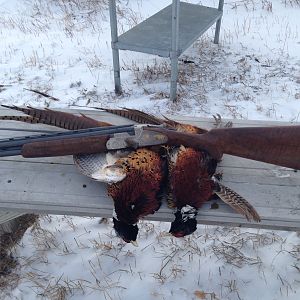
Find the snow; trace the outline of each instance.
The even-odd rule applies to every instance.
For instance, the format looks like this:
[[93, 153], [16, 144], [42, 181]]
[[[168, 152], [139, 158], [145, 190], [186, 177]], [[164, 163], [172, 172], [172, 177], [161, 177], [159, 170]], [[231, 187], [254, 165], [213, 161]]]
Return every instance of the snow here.
[[[220, 113], [223, 117], [234, 118], [299, 122], [300, 114], [300, 5], [298, 0], [229, 0], [225, 2], [219, 46], [212, 44], [213, 30], [212, 28], [184, 54], [180, 63], [179, 98], [178, 104], [168, 101], [170, 67], [168, 59], [127, 51], [121, 51], [121, 78], [124, 91], [123, 96], [116, 96], [114, 92], [107, 0], [0, 0], [0, 103], [55, 108], [74, 107], [132, 107], [158, 114], [204, 116]], [[139, 248], [125, 244], [116, 237], [110, 221], [99, 224], [99, 218], [47, 216], [40, 218], [40, 224], [29, 230], [16, 250], [20, 265], [17, 271], [19, 279], [12, 283], [12, 288], [0, 291], [0, 299], [135, 299], [139, 298], [148, 299], [300, 299], [300, 240], [299, 233], [232, 228], [199, 225], [196, 233], [181, 240], [168, 236], [169, 223], [144, 222], [140, 223]], [[172, 1], [119, 0], [119, 31], [123, 32], [137, 23], [168, 5]], [[27, 90], [31, 88], [46, 92], [61, 100], [56, 101], [33, 94]], [[209, 6], [217, 6], [217, 0], [200, 2]], [[193, 63], [184, 63], [186, 59]]]

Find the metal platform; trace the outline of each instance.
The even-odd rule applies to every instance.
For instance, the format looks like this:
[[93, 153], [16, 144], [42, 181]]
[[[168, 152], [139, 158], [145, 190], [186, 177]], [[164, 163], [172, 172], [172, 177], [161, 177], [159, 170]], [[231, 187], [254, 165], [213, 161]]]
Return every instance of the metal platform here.
[[[12, 212], [6, 217], [11, 219], [14, 214], [32, 212], [40, 214], [51, 213], [51, 214], [112, 217], [112, 201], [107, 195], [105, 184], [93, 181], [79, 173], [73, 164], [72, 157], [25, 159], [21, 157], [0, 158], [0, 210]], [[272, 165], [226, 155], [219, 166], [219, 171], [223, 172], [223, 183], [236, 191], [248, 200], [257, 210], [263, 219], [261, 223], [250, 223], [243, 217], [234, 212], [231, 208], [220, 201], [218, 209], [212, 209], [213, 201], [208, 202], [199, 210], [198, 223], [228, 226], [238, 226], [300, 231], [300, 172]], [[49, 129], [51, 126], [24, 124], [16, 122], [0, 121], [0, 128], [12, 128], [8, 130], [0, 130], [0, 138], [25, 135], [17, 129]], [[112, 123], [117, 125], [130, 123], [126, 119], [102, 112], [101, 111], [80, 111], [90, 117]], [[211, 128], [214, 120], [198, 118], [168, 116], [178, 121], [189, 123], [205, 128]], [[164, 205], [156, 214], [149, 216], [145, 219], [160, 221], [173, 221], [173, 211]], [[284, 123], [233, 120], [233, 125], [237, 127], [246, 126], [261, 126], [284, 125]], [[0, 109], [0, 115], [15, 114], [13, 111]], [[0, 212], [0, 221], [5, 222], [5, 214]]]
[[[172, 45], [172, 4], [160, 11], [123, 34], [119, 36], [118, 41], [114, 44], [117, 49], [129, 50], [157, 55], [165, 57], [171, 57]], [[208, 7], [181, 2], [180, 7], [180, 11], [179, 34], [180, 38], [178, 42], [178, 50], [177, 55], [179, 56], [196, 40], [222, 16], [222, 12], [215, 8]]]
[[209, 28], [216, 22], [216, 27], [214, 43], [218, 43], [224, 0], [219, 0], [219, 4], [218, 8], [209, 7], [182, 2], [178, 0], [173, 0], [171, 4], [154, 15], [145, 20], [121, 35], [118, 35], [116, 8], [116, 0], [110, 0], [110, 16], [113, 60], [115, 87], [116, 93], [121, 94], [121, 88], [119, 54], [119, 50], [128, 50], [152, 54], [171, 58], [171, 77], [170, 98], [172, 101], [176, 100], [177, 81], [178, 73], [178, 57], [197, 39]]

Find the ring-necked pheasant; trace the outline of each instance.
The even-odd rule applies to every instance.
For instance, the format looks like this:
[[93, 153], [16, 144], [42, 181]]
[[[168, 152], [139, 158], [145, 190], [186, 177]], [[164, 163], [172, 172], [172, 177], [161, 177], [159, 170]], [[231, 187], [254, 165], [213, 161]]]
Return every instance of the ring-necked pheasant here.
[[[237, 212], [243, 215], [249, 220], [260, 221], [260, 217], [251, 204], [238, 194], [229, 188], [221, 184], [215, 174], [218, 161], [212, 158], [207, 152], [181, 146], [181, 147], [166, 148], [168, 164], [168, 177], [167, 198], [169, 206], [176, 208], [175, 215], [175, 219], [171, 224], [170, 233], [176, 237], [181, 237], [191, 234], [196, 230], [197, 224], [196, 216], [199, 208], [215, 194], [222, 200], [233, 208]], [[168, 119], [159, 119], [155, 117], [139, 111], [130, 109], [113, 110], [109, 109], [104, 109], [105, 111], [119, 115], [141, 123], [166, 124], [167, 126], [182, 132], [201, 134], [208, 131], [189, 124], [184, 124]], [[215, 118], [218, 126], [221, 120], [219, 116]]]
[[[160, 192], [164, 174], [164, 162], [160, 155], [148, 149], [139, 149], [130, 153], [119, 151], [107, 154], [103, 153], [87, 155], [82, 155], [74, 156], [74, 163], [82, 173], [96, 180], [108, 183], [108, 194], [113, 198], [115, 209], [115, 213], [113, 219], [115, 229], [118, 235], [126, 242], [135, 242], [137, 237], [138, 229], [136, 224], [139, 219], [158, 210], [161, 204]], [[33, 123], [41, 123], [72, 130], [111, 125], [105, 122], [101, 122], [90, 118], [82, 114], [78, 116], [67, 113], [50, 110], [49, 109], [43, 110], [30, 107], [24, 108], [3, 105], [4, 107], [20, 111], [29, 116], [1, 116], [0, 119], [5, 120], [12, 120]]]

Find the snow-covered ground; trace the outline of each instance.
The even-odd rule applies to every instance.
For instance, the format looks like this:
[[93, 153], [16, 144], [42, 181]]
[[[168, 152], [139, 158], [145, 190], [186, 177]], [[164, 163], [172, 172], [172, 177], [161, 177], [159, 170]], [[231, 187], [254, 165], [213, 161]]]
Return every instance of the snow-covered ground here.
[[[209, 116], [219, 112], [223, 117], [300, 122], [300, 0], [257, 0], [225, 1], [219, 46], [212, 44], [213, 29], [211, 29], [184, 54], [180, 66], [179, 101], [173, 104], [168, 100], [170, 67], [167, 59], [121, 50], [122, 79], [124, 94], [118, 98], [114, 93], [108, 10], [107, 0], [0, 0], [0, 103], [57, 108], [82, 106], [87, 107], [132, 107], [159, 114], [163, 113], [196, 116]], [[0, 291], [0, 299], [139, 299], [260, 299], [300, 299], [300, 238], [298, 233], [276, 232], [205, 226], [198, 226], [197, 233], [183, 239], [174, 239], [166, 235], [169, 225], [165, 223], [142, 222], [138, 248], [122, 243], [115, 235], [110, 221], [99, 224], [99, 218], [87, 218], [50, 216], [40, 218], [40, 224], [27, 232], [21, 244], [16, 250], [20, 265], [15, 272], [19, 275], [9, 277], [9, 288]], [[119, 29], [121, 33], [169, 4], [171, 0], [119, 0]], [[34, 95], [25, 89], [32, 88], [48, 93], [61, 100], [56, 101]], [[201, 1], [204, 5], [217, 6], [217, 0]], [[185, 59], [194, 63], [184, 64]]]

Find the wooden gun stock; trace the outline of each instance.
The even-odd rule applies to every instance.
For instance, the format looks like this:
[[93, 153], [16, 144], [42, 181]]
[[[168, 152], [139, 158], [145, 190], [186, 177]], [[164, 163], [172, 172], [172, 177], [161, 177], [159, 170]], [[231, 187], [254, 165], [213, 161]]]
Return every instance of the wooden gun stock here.
[[213, 129], [206, 133], [197, 135], [193, 134], [189, 134], [158, 128], [150, 128], [148, 129], [163, 133], [168, 136], [168, 144], [173, 145], [177, 145], [181, 144], [185, 146], [208, 151], [215, 159], [220, 159], [223, 154], [228, 154], [254, 160], [278, 165], [295, 169], [300, 169], [300, 126], [283, 126], [279, 127], [257, 127], [233, 128]]
[[[214, 129], [202, 134], [189, 134], [157, 127], [150, 127], [144, 126], [145, 136], [148, 130], [157, 132], [168, 139], [161, 139], [161, 144], [165, 144], [178, 146], [181, 145], [207, 151], [216, 159], [220, 160], [223, 154], [227, 154], [296, 169], [300, 169], [300, 126], [263, 127], [230, 128], [218, 129]], [[34, 142], [23, 145], [21, 153], [24, 157], [39, 157], [96, 153], [108, 151], [106, 143], [112, 135], [95, 136], [91, 136], [76, 138], [69, 138], [64, 140], [50, 141]], [[129, 149], [133, 144], [128, 144]], [[138, 138], [135, 145], [138, 146]]]

